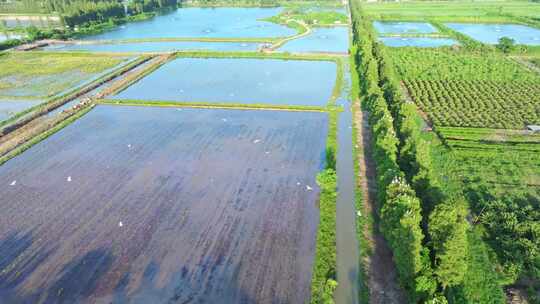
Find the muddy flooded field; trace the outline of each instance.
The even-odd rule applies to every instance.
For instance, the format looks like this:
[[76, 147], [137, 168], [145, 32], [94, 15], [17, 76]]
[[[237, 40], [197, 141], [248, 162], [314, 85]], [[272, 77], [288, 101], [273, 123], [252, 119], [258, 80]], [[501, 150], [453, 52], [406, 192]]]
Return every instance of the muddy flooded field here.
[[0, 122], [10, 118], [20, 112], [28, 109], [40, 103], [40, 100], [10, 100], [0, 99]]
[[91, 54], [43, 53], [34, 52], [12, 52], [2, 56], [0, 63], [0, 96], [7, 100], [11, 97], [22, 98], [44, 98], [51, 97], [64, 91], [72, 89], [94, 78], [126, 61], [127, 57], [117, 56], [103, 56]]
[[3, 215], [0, 219], [0, 298], [8, 302], [27, 303], [45, 302], [86, 303], [303, 303], [309, 300], [312, 266], [318, 219], [318, 189], [314, 178], [324, 165], [327, 114], [314, 112], [216, 110], [99, 106], [84, 117], [0, 167], [0, 201]]
[[160, 100], [187, 102], [216, 102], [252, 104], [306, 105], [319, 106], [326, 105], [331, 95], [336, 79], [337, 68], [335, 62], [323, 61], [278, 60], [270, 59], [180, 58], [166, 64], [157, 70], [113, 97], [119, 99]]

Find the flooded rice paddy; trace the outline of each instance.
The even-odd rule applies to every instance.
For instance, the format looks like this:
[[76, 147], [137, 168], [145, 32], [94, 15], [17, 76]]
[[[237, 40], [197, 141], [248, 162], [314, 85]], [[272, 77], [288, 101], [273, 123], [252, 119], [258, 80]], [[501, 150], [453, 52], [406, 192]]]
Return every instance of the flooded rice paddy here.
[[128, 43], [118, 43], [112, 44], [108, 43], [100, 44], [58, 44], [45, 47], [43, 50], [48, 51], [77, 51], [100, 52], [161, 52], [179, 50], [194, 50], [217, 51], [256, 51], [259, 47], [261, 43], [235, 42], [211, 42], [189, 41], [165, 41], [163, 42], [150, 42]]
[[18, 113], [28, 109], [43, 102], [39, 100], [8, 100], [0, 99], [0, 122], [10, 118]]
[[119, 57], [99, 56], [91, 54], [80, 54], [74, 55], [70, 54], [29, 52], [25, 53], [17, 53], [13, 52], [4, 56], [0, 62], [0, 97], [7, 99], [14, 97], [18, 99], [23, 98], [44, 98], [51, 97], [66, 92], [84, 84], [94, 79], [111, 70], [117, 66], [126, 62], [127, 57]]
[[186, 37], [236, 38], [242, 37], [247, 38], [261, 38], [291, 36], [297, 32], [290, 28], [261, 20], [281, 13], [281, 8], [180, 8], [170, 13], [157, 16], [149, 20], [125, 24], [114, 30], [101, 34], [87, 37], [86, 39], [93, 40], [126, 39], [163, 38]]
[[425, 22], [393, 22], [379, 21], [375, 21], [373, 24], [376, 30], [380, 34], [423, 34], [434, 33], [438, 32], [434, 26], [429, 23]]
[[184, 102], [217, 102], [251, 104], [305, 105], [322, 106], [326, 105], [331, 95], [336, 79], [337, 68], [335, 62], [323, 61], [279, 60], [273, 59], [187, 58], [178, 58], [164, 65], [157, 70], [113, 97], [117, 99], [162, 100]]
[[295, 39], [287, 43], [279, 49], [279, 51], [290, 52], [320, 52], [343, 53], [347, 53], [349, 45], [349, 31], [347, 27], [333, 27], [331, 28], [314, 28], [311, 34], [305, 37]]
[[450, 46], [460, 44], [456, 40], [452, 39], [442, 38], [416, 37], [379, 37], [379, 41], [381, 41], [386, 45], [392, 47], [433, 47]]
[[528, 26], [512, 24], [478, 24], [456, 23], [447, 23], [446, 25], [452, 29], [481, 42], [491, 44], [497, 44], [499, 39], [503, 37], [513, 38], [517, 44], [534, 45], [540, 45], [540, 30]]
[[9, 302], [120, 303], [302, 303], [308, 301], [318, 217], [317, 205], [319, 190], [315, 183], [315, 175], [323, 167], [327, 121], [326, 113], [306, 112], [178, 109], [162, 108], [99, 106], [87, 115], [0, 167], [0, 201], [3, 215], [0, 221], [0, 298]]

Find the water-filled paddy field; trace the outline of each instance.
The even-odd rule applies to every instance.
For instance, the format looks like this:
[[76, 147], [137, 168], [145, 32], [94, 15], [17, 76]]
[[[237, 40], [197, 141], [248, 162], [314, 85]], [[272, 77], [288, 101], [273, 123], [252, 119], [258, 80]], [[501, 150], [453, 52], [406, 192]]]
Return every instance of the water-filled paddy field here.
[[179, 8], [173, 12], [157, 16], [149, 20], [131, 23], [123, 25], [114, 30], [101, 34], [87, 37], [86, 39], [93, 40], [162, 38], [189, 37], [232, 38], [261, 38], [289, 36], [294, 35], [297, 31], [284, 26], [260, 20], [279, 14], [282, 8]]
[[348, 51], [349, 43], [349, 31], [347, 27], [334, 27], [330, 28], [314, 28], [310, 35], [290, 41], [280, 48], [279, 51], [290, 52], [326, 52], [345, 53]]
[[122, 63], [127, 58], [123, 57], [102, 56], [90, 54], [59, 54], [31, 52], [29, 53], [11, 53], [3, 55], [0, 61], [0, 96], [6, 97], [29, 98], [27, 97], [41, 98], [50, 97], [68, 89], [75, 87]]
[[379, 21], [375, 21], [373, 24], [376, 31], [380, 34], [425, 34], [434, 33], [438, 32], [434, 26], [429, 23], [425, 22], [393, 22]]
[[386, 45], [392, 47], [436, 47], [457, 45], [459, 43], [453, 39], [441, 38], [419, 37], [379, 37], [379, 41], [381, 41]]
[[113, 97], [117, 99], [157, 100], [185, 102], [231, 103], [254, 104], [302, 105], [323, 106], [327, 104], [336, 81], [337, 68], [335, 62], [325, 61], [316, 61], [261, 59], [200, 58], [179, 58], [168, 63]]
[[0, 33], [0, 42], [2, 42], [6, 40], [13, 39], [18, 39], [22, 38], [22, 36], [17, 34], [8, 34]]
[[149, 42], [127, 43], [123, 43], [81, 44], [56, 44], [45, 47], [44, 50], [49, 51], [77, 51], [100, 52], [159, 52], [179, 50], [194, 50], [217, 51], [256, 51], [259, 47], [261, 43], [237, 42], [213, 42], [191, 41], [164, 41], [162, 42]]
[[30, 108], [40, 103], [40, 100], [8, 100], [0, 99], [0, 122], [10, 118], [20, 112]]
[[446, 25], [450, 28], [471, 37], [472, 38], [481, 42], [491, 44], [497, 44], [499, 39], [503, 37], [508, 37], [514, 39], [517, 44], [534, 45], [540, 45], [540, 29], [538, 29], [522, 25], [510, 24], [479, 24], [457, 23], [447, 23]]
[[121, 302], [159, 303], [163, 302], [246, 303], [303, 303], [309, 299], [312, 266], [318, 218], [316, 175], [323, 167], [328, 114], [317, 112], [253, 111], [99, 106], [83, 117], [0, 167], [0, 199], [3, 215], [0, 220], [0, 297], [9, 302], [66, 302], [70, 303]]

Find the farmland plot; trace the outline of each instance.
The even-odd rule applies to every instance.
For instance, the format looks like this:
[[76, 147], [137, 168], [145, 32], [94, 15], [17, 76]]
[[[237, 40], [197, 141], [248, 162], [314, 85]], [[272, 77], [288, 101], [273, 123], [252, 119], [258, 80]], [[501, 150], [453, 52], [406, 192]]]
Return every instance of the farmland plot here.
[[190, 58], [179, 58], [165, 65], [113, 97], [117, 99], [159, 100], [185, 102], [191, 102], [261, 104], [325, 106], [331, 96], [336, 80], [337, 70], [335, 62], [319, 61], [284, 60], [266, 59]]
[[318, 219], [317, 203], [319, 191], [314, 178], [324, 165], [327, 118], [326, 113], [310, 112], [212, 110], [99, 106], [84, 117], [0, 167], [0, 202], [3, 207], [0, 222], [0, 298], [13, 302], [77, 302], [82, 303], [134, 301], [140, 303], [198, 302], [211, 303], [303, 303], [309, 299], [311, 273]]
[[123, 61], [126, 57], [119, 57], [103, 56], [88, 54], [52, 54], [32, 52], [30, 53], [11, 53], [3, 55], [0, 59], [0, 97], [33, 98], [45, 98], [53, 96], [63, 91], [81, 84], [86, 80], [88, 80], [114, 67]]

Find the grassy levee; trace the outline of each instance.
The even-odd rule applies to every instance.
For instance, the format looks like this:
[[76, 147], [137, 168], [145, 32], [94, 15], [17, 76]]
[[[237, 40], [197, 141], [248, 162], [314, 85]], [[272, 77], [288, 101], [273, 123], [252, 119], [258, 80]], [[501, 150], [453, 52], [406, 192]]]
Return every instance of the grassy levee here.
[[169, 107], [180, 108], [184, 107], [191, 108], [215, 108], [238, 109], [250, 109], [273, 110], [296, 111], [328, 112], [337, 112], [341, 111], [341, 108], [336, 106], [314, 106], [292, 105], [278, 105], [255, 103], [246, 104], [242, 103], [220, 103], [198, 102], [167, 101], [140, 100], [125, 99], [102, 99], [97, 101], [102, 104], [112, 105], [135, 106], [146, 106]]
[[[361, 214], [356, 220], [356, 230], [359, 243], [359, 276], [358, 280], [359, 284], [359, 299], [360, 303], [369, 303], [369, 289], [367, 281], [368, 279], [368, 271], [367, 258], [372, 255], [372, 247], [366, 236], [373, 233], [374, 225], [372, 214], [365, 212], [362, 189], [360, 183], [357, 183], [355, 190], [355, 210]], [[355, 72], [358, 70], [355, 56], [356, 52], [356, 46], [351, 46], [349, 61], [351, 74], [351, 88], [350, 97], [352, 101], [352, 109], [353, 121], [361, 107], [359, 98], [360, 94], [359, 83], [360, 85], [359, 75]], [[358, 142], [358, 133], [361, 131], [355, 121], [352, 128], [353, 144], [353, 156], [358, 157], [360, 152], [365, 153], [365, 151], [359, 151], [364, 148], [363, 143]], [[360, 178], [360, 159], [356, 158], [354, 162], [354, 173], [357, 178]], [[352, 37], [349, 39], [352, 41]]]
[[112, 95], [117, 94], [124, 90], [130, 86], [156, 70], [163, 65], [169, 61], [174, 57], [172, 52], [158, 57], [154, 57], [154, 62], [150, 62], [148, 67], [144, 67], [141, 72], [129, 76], [125, 79], [113, 87], [108, 89], [106, 95]]
[[337, 140], [337, 131], [338, 113], [334, 111], [329, 113], [329, 124], [326, 153], [326, 168], [317, 177], [317, 182], [321, 189], [319, 204], [320, 217], [317, 235], [315, 258], [313, 269], [311, 288], [311, 304], [324, 304], [333, 303], [333, 295], [334, 291], [337, 286], [336, 277], [336, 213], [337, 191], [336, 161], [335, 157], [338, 149]]
[[176, 52], [176, 57], [201, 58], [245, 58], [268, 59], [297, 60], [327, 61], [335, 61], [339, 60], [339, 56], [332, 55], [326, 54], [305, 54], [279, 53], [267, 53], [252, 51], [248, 52], [236, 51], [229, 52], [207, 51], [180, 51]]
[[38, 143], [49, 137], [83, 116], [91, 110], [95, 106], [90, 104], [85, 108], [79, 110], [70, 115], [63, 120], [53, 126], [46, 131], [38, 135], [4, 155], [0, 157], [0, 166], [2, 165], [11, 159], [22, 153]]
[[84, 87], [72, 90], [60, 96], [58, 96], [44, 103], [35, 106], [20, 112], [8, 119], [0, 122], [0, 134], [4, 135], [15, 130], [35, 118], [54, 110], [68, 102], [98, 87], [104, 83], [113, 79], [119, 76], [137, 66], [152, 58], [147, 56], [141, 56], [141, 57], [126, 65], [120, 68], [100, 77]]

